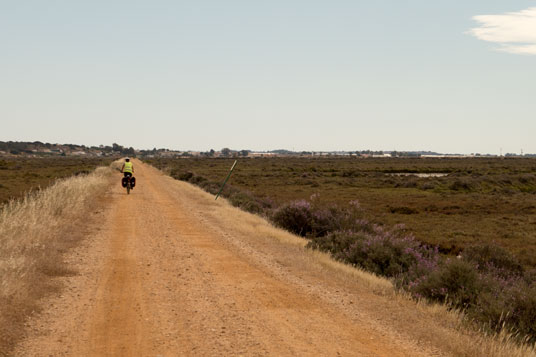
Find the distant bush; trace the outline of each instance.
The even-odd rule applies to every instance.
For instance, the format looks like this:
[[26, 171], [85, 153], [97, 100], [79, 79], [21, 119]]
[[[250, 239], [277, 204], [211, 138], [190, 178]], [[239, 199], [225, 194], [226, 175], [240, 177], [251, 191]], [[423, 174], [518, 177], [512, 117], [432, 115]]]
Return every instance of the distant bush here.
[[194, 175], [195, 174], [189, 171], [182, 171], [175, 169], [171, 169], [170, 174], [170, 176], [178, 180], [185, 181], [190, 181], [193, 177]]
[[262, 214], [266, 210], [272, 207], [272, 202], [268, 200], [262, 200], [255, 197], [251, 192], [240, 190], [229, 190], [232, 192], [228, 194], [226, 192], [224, 195], [230, 202], [233, 206], [238, 207], [248, 212], [258, 214]]
[[418, 181], [415, 179], [412, 178], [407, 180], [401, 184], [401, 187], [408, 188], [414, 188], [418, 187]]
[[521, 174], [523, 175], [519, 175], [517, 178], [520, 184], [525, 185], [530, 185], [534, 186], [536, 183], [536, 175], [532, 174]]
[[389, 207], [389, 211], [390, 213], [399, 214], [403, 214], [407, 215], [416, 214], [418, 213], [418, 210], [405, 206], [400, 206], [398, 207]]
[[452, 182], [449, 187], [451, 190], [458, 191], [470, 191], [474, 188], [472, 183], [469, 180], [465, 179], [461, 179], [459, 178]]
[[395, 185], [395, 187], [410, 188], [414, 188], [418, 187], [418, 180], [412, 177], [400, 177], [399, 176], [398, 181]]
[[196, 175], [193, 175], [188, 181], [191, 183], [198, 185], [199, 185], [204, 182], [208, 181], [205, 177]]
[[193, 178], [194, 174], [191, 172], [186, 172], [179, 174], [177, 178], [182, 181], [188, 181]]
[[362, 173], [357, 170], [346, 170], [342, 172], [342, 177], [359, 177], [361, 174]]
[[420, 189], [425, 190], [432, 190], [436, 188], [437, 187], [436, 183], [432, 182], [426, 182], [422, 184], [421, 183]]
[[428, 274], [417, 278], [416, 280], [408, 282], [405, 288], [418, 298], [425, 298], [432, 301], [445, 302], [457, 308], [467, 308], [474, 305], [483, 287], [474, 266], [467, 262], [457, 259], [450, 259], [446, 263], [439, 266], [435, 269], [428, 272]]
[[207, 192], [212, 193], [210, 194], [216, 195], [218, 192], [220, 188], [220, 184], [218, 184], [218, 183], [206, 180], [206, 181], [201, 182], [199, 183], [199, 187], [200, 187]]
[[462, 259], [475, 265], [478, 271], [485, 273], [492, 273], [505, 278], [513, 276], [521, 276], [523, 273], [523, 267], [514, 257], [514, 256], [499, 246], [486, 244], [481, 246], [472, 246], [465, 249], [461, 255]]

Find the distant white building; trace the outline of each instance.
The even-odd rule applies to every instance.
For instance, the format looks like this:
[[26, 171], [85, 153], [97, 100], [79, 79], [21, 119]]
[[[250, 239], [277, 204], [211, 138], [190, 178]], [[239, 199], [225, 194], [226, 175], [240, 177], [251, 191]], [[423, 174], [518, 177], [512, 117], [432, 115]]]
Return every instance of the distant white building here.
[[472, 158], [476, 156], [474, 155], [422, 155], [419, 157], [424, 158]]
[[273, 157], [277, 155], [275, 153], [271, 153], [255, 152], [250, 152], [248, 156], [251, 157]]

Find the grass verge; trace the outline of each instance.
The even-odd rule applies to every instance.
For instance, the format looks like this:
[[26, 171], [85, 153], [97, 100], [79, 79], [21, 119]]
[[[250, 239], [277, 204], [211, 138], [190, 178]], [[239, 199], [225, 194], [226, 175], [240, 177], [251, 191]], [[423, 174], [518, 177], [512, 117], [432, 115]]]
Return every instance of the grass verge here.
[[24, 329], [26, 318], [40, 310], [40, 299], [59, 290], [59, 285], [53, 278], [75, 273], [64, 264], [63, 254], [82, 240], [90, 218], [98, 203], [98, 199], [110, 184], [111, 168], [100, 167], [91, 173], [60, 180], [45, 190], [27, 194], [23, 199], [10, 202], [1, 207], [0, 214], [0, 355], [8, 355], [17, 342], [24, 336]]

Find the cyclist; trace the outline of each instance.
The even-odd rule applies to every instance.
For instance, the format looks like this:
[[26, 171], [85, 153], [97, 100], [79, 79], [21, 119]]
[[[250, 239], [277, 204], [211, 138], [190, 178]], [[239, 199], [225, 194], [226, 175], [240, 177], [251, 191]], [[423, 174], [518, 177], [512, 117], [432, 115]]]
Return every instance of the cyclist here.
[[134, 168], [132, 162], [130, 162], [130, 158], [126, 157], [128, 158], [125, 158], [125, 161], [122, 166], [121, 171], [124, 175], [124, 177], [132, 177], [134, 172]]

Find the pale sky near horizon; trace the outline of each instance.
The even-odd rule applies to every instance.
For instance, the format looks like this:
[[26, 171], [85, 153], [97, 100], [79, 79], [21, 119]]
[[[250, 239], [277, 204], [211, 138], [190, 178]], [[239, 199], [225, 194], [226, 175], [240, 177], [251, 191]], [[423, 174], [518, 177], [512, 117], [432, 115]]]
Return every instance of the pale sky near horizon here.
[[536, 152], [536, 79], [536, 1], [511, 0], [433, 1], [428, 0], [238, 1], [146, 1], [0, 0], [0, 140], [49, 142], [94, 145], [116, 143], [141, 149], [159, 148], [205, 150], [223, 148], [262, 150], [282, 149], [307, 150], [427, 150], [448, 153], [487, 153]]

